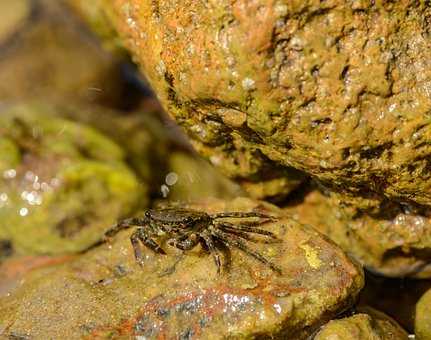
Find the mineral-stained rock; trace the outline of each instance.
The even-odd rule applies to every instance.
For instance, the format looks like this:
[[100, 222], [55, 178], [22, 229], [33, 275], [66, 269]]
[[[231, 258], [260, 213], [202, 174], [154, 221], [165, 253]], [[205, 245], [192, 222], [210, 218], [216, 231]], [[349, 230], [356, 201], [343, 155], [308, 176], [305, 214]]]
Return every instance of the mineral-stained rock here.
[[357, 314], [353, 316], [331, 321], [320, 330], [314, 338], [316, 340], [340, 340], [344, 339], [355, 340], [408, 340], [408, 334], [393, 320], [384, 314], [380, 312], [367, 308], [367, 314], [363, 313]]
[[416, 210], [410, 206], [387, 202], [372, 214], [368, 214], [353, 206], [344, 204], [339, 195], [330, 194], [326, 196], [317, 190], [306, 194], [302, 203], [290, 206], [287, 210], [303, 223], [310, 224], [329, 237], [346, 251], [362, 263], [370, 270], [391, 277], [402, 277], [409, 276], [431, 278], [431, 217], [429, 209]]
[[23, 99], [43, 97], [48, 98], [66, 97], [74, 100], [78, 99], [110, 105], [118, 105], [122, 92], [123, 81], [121, 77], [120, 60], [104, 51], [95, 37], [77, 19], [70, 15], [61, 1], [41, 0], [19, 0], [15, 1], [2, 1], [0, 11], [0, 100]]
[[46, 105], [42, 106], [24, 104], [2, 107], [0, 114], [0, 239], [11, 242], [12, 249], [20, 254], [43, 253], [61, 253], [83, 250], [100, 237], [107, 224], [112, 224], [119, 218], [132, 212], [137, 206], [146, 207], [146, 186], [139, 183], [137, 177], [126, 165], [124, 151], [110, 139], [90, 127], [54, 116], [55, 109]]
[[324, 1], [250, 0], [205, 2], [190, 0], [182, 1], [117, 0], [104, 2], [105, 9], [169, 113], [186, 129], [198, 150], [231, 176], [258, 182], [288, 176], [290, 166], [307, 172], [336, 189], [364, 196], [386, 197], [431, 205], [430, 141], [431, 127], [429, 113], [431, 109], [430, 85], [431, 77], [431, 8], [427, 1], [368, 1], [338, 0]]
[[36, 271], [26, 276], [19, 287], [7, 297], [0, 299], [0, 333], [4, 336], [27, 336], [33, 338], [63, 338], [72, 339], [85, 337], [94, 338], [142, 336], [148, 338], [177, 338], [198, 339], [249, 338], [261, 336], [272, 336], [284, 339], [300, 339], [309, 335], [319, 326], [351, 305], [363, 283], [362, 271], [337, 247], [311, 228], [303, 226], [288, 218], [281, 217], [278, 209], [268, 204], [240, 198], [229, 202], [212, 200], [187, 206], [196, 209], [203, 209], [209, 212], [258, 210], [280, 216], [278, 220], [266, 223], [263, 227], [277, 234], [284, 242], [271, 244], [255, 243], [249, 245], [282, 268], [281, 275], [235, 249], [225, 258], [223, 272], [218, 275], [212, 257], [199, 246], [184, 254], [159, 240], [168, 255], [156, 254], [144, 247], [143, 252], [145, 260], [143, 268], [136, 264], [129, 240], [131, 231], [120, 232], [109, 244], [103, 244], [67, 263]]
[[422, 296], [418, 303], [416, 307], [415, 324], [415, 333], [418, 340], [431, 340], [431, 290], [430, 290]]

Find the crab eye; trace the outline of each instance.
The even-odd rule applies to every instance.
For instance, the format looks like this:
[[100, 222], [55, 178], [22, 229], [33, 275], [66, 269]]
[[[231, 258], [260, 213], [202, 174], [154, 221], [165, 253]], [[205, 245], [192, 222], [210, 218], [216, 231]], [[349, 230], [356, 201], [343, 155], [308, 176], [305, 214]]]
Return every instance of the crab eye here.
[[148, 218], [152, 217], [151, 216], [151, 212], [149, 210], [145, 212], [145, 216]]

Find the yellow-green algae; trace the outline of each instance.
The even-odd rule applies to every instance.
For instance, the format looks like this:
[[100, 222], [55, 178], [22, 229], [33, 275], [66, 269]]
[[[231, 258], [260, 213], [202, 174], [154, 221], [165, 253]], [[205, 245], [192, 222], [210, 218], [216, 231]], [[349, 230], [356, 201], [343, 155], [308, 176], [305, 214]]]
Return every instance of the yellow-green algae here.
[[21, 254], [74, 252], [84, 249], [99, 239], [105, 229], [115, 222], [118, 218], [128, 215], [138, 206], [142, 207], [146, 205], [146, 187], [138, 182], [136, 175], [128, 168], [124, 161], [125, 154], [121, 148], [107, 137], [87, 126], [53, 116], [54, 109], [46, 105], [27, 105], [23, 104], [2, 108], [0, 116], [0, 134], [3, 146], [15, 151], [12, 158], [1, 162], [0, 192], [3, 199], [0, 208], [0, 238], [11, 240], [16, 251]]

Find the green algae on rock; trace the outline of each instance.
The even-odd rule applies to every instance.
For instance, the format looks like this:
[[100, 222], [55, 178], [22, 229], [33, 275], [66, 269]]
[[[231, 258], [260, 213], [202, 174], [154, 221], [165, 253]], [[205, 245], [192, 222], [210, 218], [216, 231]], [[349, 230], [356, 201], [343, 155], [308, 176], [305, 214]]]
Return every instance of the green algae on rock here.
[[423, 295], [417, 304], [416, 308], [415, 323], [415, 332], [417, 340], [431, 340], [431, 289]]
[[408, 335], [394, 320], [382, 313], [371, 309], [366, 309], [367, 313], [366, 314], [362, 312], [353, 316], [331, 321], [327, 324], [318, 332], [314, 338], [314, 340], [340, 340], [344, 339], [355, 340], [407, 340], [409, 339]]
[[0, 158], [1, 177], [0, 182], [0, 238], [11, 240], [15, 250], [20, 254], [73, 252], [83, 250], [100, 238], [106, 226], [113, 223], [119, 218], [132, 212], [139, 204], [142, 208], [147, 204], [145, 186], [138, 183], [137, 178], [124, 162], [124, 152], [119, 146], [103, 135], [87, 126], [53, 116], [50, 112], [56, 110], [48, 106], [17, 105], [3, 108], [0, 113], [0, 140], [8, 142], [0, 144], [15, 151], [14, 157]]
[[369, 270], [390, 277], [406, 277], [431, 278], [431, 217], [428, 209], [415, 210], [414, 206], [402, 205], [391, 202], [382, 203], [379, 210], [374, 210], [372, 214], [368, 214], [354, 206], [344, 203], [344, 196], [328, 193], [328, 197], [317, 190], [305, 194], [303, 202], [287, 208], [287, 212], [291, 213], [302, 223], [309, 224], [330, 238], [348, 253], [359, 261]]
[[280, 210], [268, 204], [243, 198], [232, 201], [211, 200], [188, 205], [187, 208], [201, 209], [209, 213], [225, 211], [260, 211], [280, 216], [278, 220], [265, 225], [266, 229], [277, 234], [284, 242], [269, 245], [258, 243], [250, 245], [280, 266], [284, 274], [278, 275], [265, 266], [234, 249], [230, 253], [230, 259], [222, 274], [218, 274], [212, 258], [206, 251], [198, 247], [184, 254], [178, 249], [162, 244], [168, 255], [155, 254], [148, 249], [143, 248], [145, 263], [141, 268], [135, 261], [129, 239], [130, 231], [122, 231], [108, 244], [102, 245], [62, 265], [45, 268], [28, 274], [17, 289], [6, 297], [0, 298], [0, 328], [5, 336], [20, 334], [37, 338], [95, 338], [143, 336], [149, 338], [173, 338], [190, 337], [198, 339], [247, 338], [262, 336], [298, 339], [305, 338], [331, 317], [351, 306], [363, 284], [362, 270], [355, 264], [337, 247], [315, 231], [279, 214]]
[[431, 205], [430, 143], [431, 129], [430, 119], [431, 99], [429, 94], [430, 66], [430, 8], [426, 1], [353, 1], [341, 0], [323, 1], [249, 0], [208, 2], [186, 1], [115, 0], [103, 2], [105, 8], [135, 59], [141, 66], [165, 108], [187, 131], [197, 149], [232, 177], [268, 181], [266, 169], [287, 169], [291, 166], [311, 174], [336, 190], [369, 197], [388, 197], [395, 200]]

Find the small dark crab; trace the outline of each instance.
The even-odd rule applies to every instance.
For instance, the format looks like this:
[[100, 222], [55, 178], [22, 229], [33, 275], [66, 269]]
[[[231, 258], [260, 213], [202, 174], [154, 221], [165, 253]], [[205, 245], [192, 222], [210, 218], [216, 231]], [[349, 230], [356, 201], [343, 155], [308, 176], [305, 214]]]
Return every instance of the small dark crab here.
[[[130, 239], [134, 250], [136, 260], [142, 266], [144, 262], [139, 242], [159, 254], [167, 254], [152, 237], [168, 235], [168, 244], [182, 250], [190, 250], [200, 244], [212, 254], [219, 274], [221, 270], [221, 259], [219, 246], [229, 248], [234, 247], [264, 264], [277, 273], [281, 273], [281, 269], [259, 253], [248, 247], [245, 241], [271, 243], [280, 241], [274, 233], [255, 226], [263, 224], [276, 218], [259, 212], [229, 212], [210, 214], [198, 211], [185, 209], [167, 208], [168, 209], [147, 210], [143, 218], [132, 218], [121, 221], [115, 225], [105, 233], [105, 237], [111, 237], [121, 230], [135, 226], [137, 230], [132, 234]], [[228, 222], [227, 218], [250, 219], [241, 223], [235, 224]], [[257, 240], [253, 234], [259, 234], [263, 239]], [[250, 222], [251, 217], [259, 220]]]

